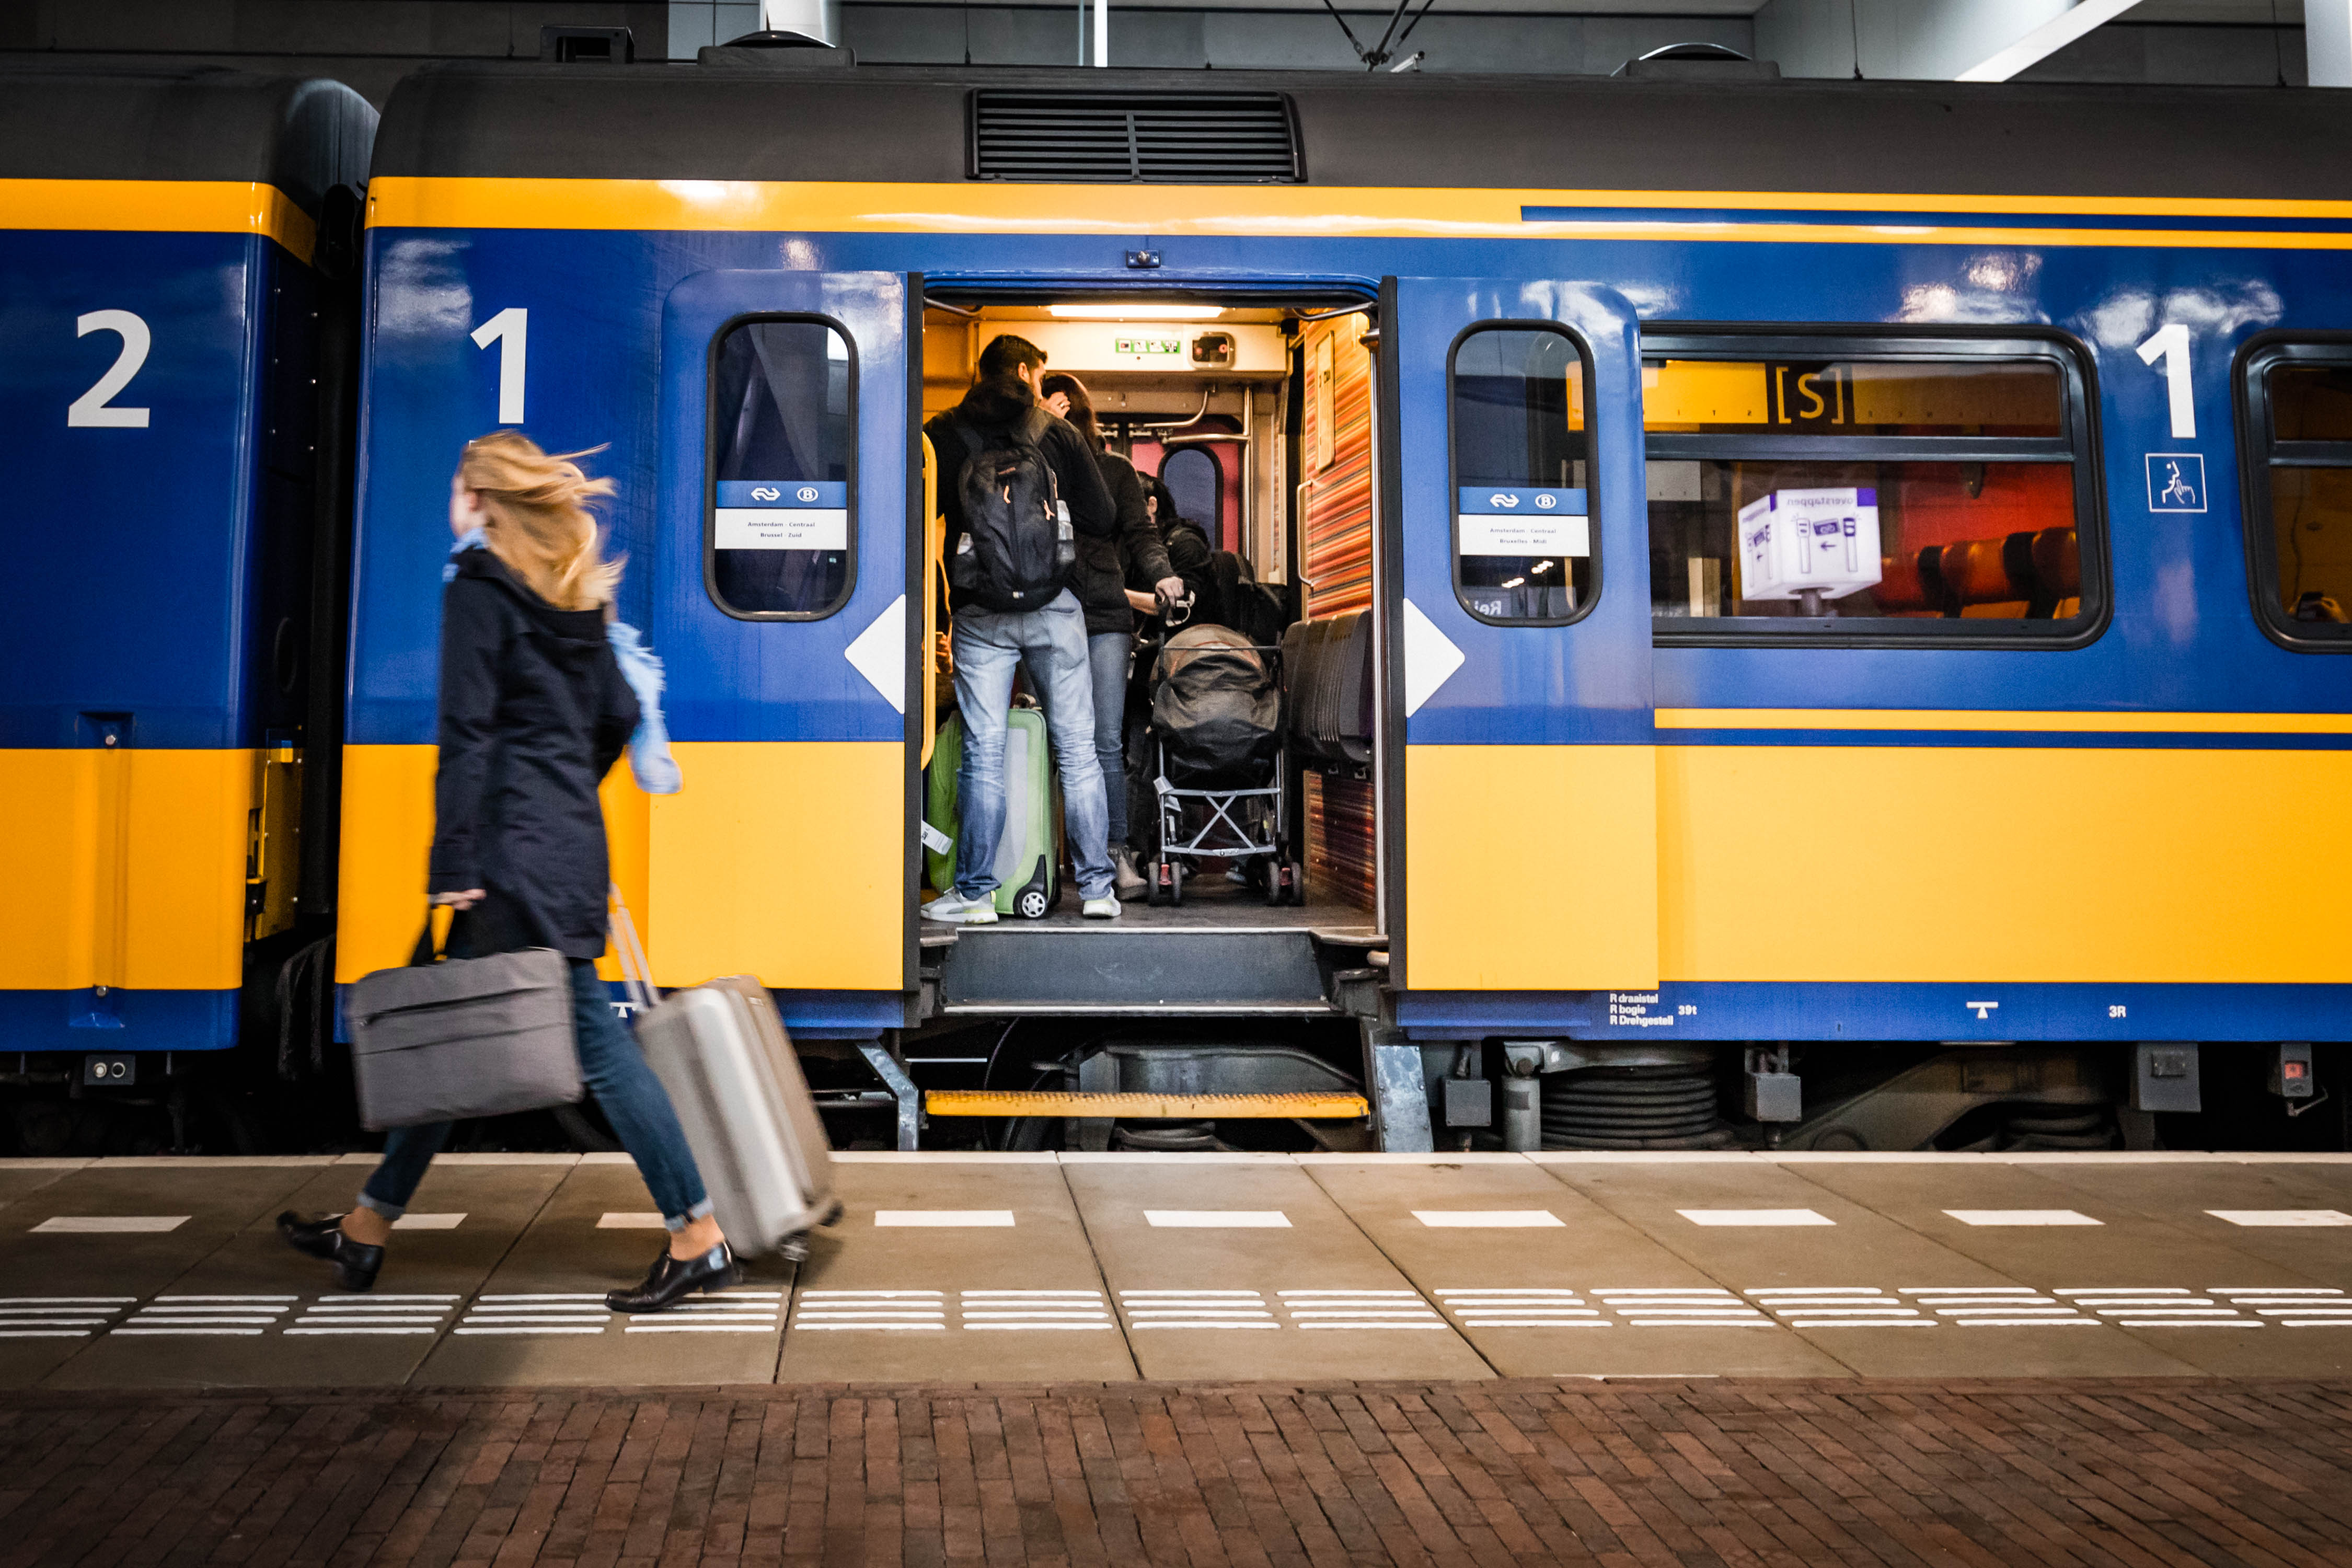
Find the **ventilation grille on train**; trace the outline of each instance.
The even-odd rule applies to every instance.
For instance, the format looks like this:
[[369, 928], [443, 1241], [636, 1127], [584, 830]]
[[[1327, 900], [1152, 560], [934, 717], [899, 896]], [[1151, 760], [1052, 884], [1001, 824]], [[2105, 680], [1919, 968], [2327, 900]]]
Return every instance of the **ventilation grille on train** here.
[[975, 178], [1037, 182], [1238, 183], [1297, 182], [1303, 178], [1293, 117], [1287, 99], [1276, 93], [1071, 95], [981, 90], [972, 94], [972, 172]]

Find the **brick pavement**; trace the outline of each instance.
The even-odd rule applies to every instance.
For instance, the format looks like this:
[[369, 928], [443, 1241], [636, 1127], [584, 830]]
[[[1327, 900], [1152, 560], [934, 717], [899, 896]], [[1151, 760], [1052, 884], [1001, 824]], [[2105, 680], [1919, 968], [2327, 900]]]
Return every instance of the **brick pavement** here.
[[58, 1564], [421, 1565], [962, 1564], [2352, 1564], [2352, 1383], [2103, 1380], [1993, 1383], [1722, 1381], [985, 1387], [794, 1386], [672, 1390], [7, 1397], [0, 1403], [0, 1568]]

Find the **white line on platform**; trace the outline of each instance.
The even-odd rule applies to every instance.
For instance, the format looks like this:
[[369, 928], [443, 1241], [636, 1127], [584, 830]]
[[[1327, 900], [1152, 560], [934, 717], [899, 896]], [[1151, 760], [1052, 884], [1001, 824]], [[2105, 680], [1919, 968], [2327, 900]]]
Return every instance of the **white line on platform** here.
[[873, 1222], [878, 1227], [1014, 1227], [1016, 1221], [1013, 1211], [1003, 1209], [942, 1209], [939, 1210], [877, 1210]]
[[343, 1336], [432, 1334], [438, 1331], [436, 1325], [394, 1327], [355, 1326], [316, 1327], [297, 1325], [287, 1329], [284, 1332], [289, 1336], [339, 1337]]
[[0, 1306], [91, 1305], [98, 1306], [131, 1304], [137, 1300], [135, 1297], [59, 1296], [29, 1297], [0, 1297]]
[[1972, 1327], [1984, 1326], [2105, 1326], [2097, 1320], [2078, 1315], [2060, 1318], [1999, 1317], [1975, 1317], [1957, 1319], [1954, 1326]]
[[457, 1229], [467, 1216], [465, 1212], [440, 1214], [410, 1213], [403, 1215], [393, 1222], [393, 1229], [445, 1231]]
[[1945, 1215], [1971, 1226], [2099, 1226], [2105, 1222], [2069, 1209], [1945, 1209]]
[[142, 1326], [126, 1325], [110, 1331], [114, 1335], [152, 1336], [259, 1336], [265, 1331], [258, 1327]]
[[602, 1292], [572, 1292], [569, 1293], [487, 1293], [475, 1298], [478, 1303], [509, 1302], [536, 1302], [546, 1303], [567, 1302], [594, 1302], [601, 1305], [605, 1298]]
[[604, 1331], [604, 1325], [559, 1327], [549, 1325], [524, 1327], [502, 1326], [476, 1326], [462, 1324], [451, 1331], [457, 1336], [502, 1336], [559, 1334], [601, 1334]]
[[754, 1333], [773, 1331], [781, 1326], [772, 1321], [754, 1323], [701, 1321], [631, 1321], [626, 1326], [625, 1332], [711, 1332]]
[[1463, 1320], [1465, 1327], [1495, 1328], [1611, 1328], [1612, 1324], [1596, 1318], [1582, 1320], [1566, 1320], [1501, 1318], [1497, 1319], [1466, 1318]]
[[192, 1215], [68, 1215], [52, 1216], [31, 1227], [29, 1234], [140, 1234], [168, 1233], [186, 1223]]
[[596, 1224], [596, 1229], [667, 1229], [664, 1217], [657, 1213], [610, 1211], [601, 1215]]
[[2352, 1226], [2352, 1215], [2337, 1210], [2231, 1210], [2211, 1209], [2204, 1212], [2235, 1226], [2246, 1227], [2331, 1227]]
[[289, 1302], [297, 1301], [299, 1298], [291, 1294], [164, 1294], [152, 1299], [157, 1303]]
[[1283, 1210], [1145, 1210], [1148, 1225], [1156, 1227], [1193, 1228], [1290, 1228], [1290, 1223]]
[[1832, 1226], [1835, 1222], [1811, 1209], [1678, 1209], [1677, 1213], [1692, 1223], [1705, 1226], [1729, 1227], [1814, 1226]]
[[1025, 1330], [1046, 1331], [1096, 1330], [1109, 1330], [1116, 1326], [1107, 1321], [1077, 1322], [980, 1322], [967, 1321], [961, 1325], [966, 1331], [1004, 1331]]
[[1129, 1331], [1169, 1329], [1268, 1330], [1279, 1329], [1280, 1325], [1273, 1321], [1259, 1320], [1237, 1321], [1132, 1321], [1129, 1324]]
[[93, 1331], [89, 1327], [58, 1327], [57, 1328], [24, 1329], [9, 1328], [0, 1329], [0, 1339], [86, 1337]]
[[1120, 1289], [1118, 1294], [1122, 1300], [1256, 1299], [1262, 1298], [1262, 1291], [1242, 1289]]
[[943, 1291], [933, 1289], [807, 1289], [800, 1292], [802, 1300], [827, 1299], [865, 1300], [914, 1298], [941, 1299]]
[[1425, 1226], [1434, 1228], [1562, 1228], [1564, 1223], [1549, 1210], [1507, 1210], [1412, 1211], [1415, 1218]]

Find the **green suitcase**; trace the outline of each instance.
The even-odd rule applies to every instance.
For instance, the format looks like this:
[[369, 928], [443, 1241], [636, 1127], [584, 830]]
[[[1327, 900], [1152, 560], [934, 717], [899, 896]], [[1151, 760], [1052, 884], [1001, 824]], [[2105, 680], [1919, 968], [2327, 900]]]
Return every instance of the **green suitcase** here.
[[[1060, 892], [1051, 745], [1045, 716], [1040, 710], [1015, 708], [1008, 715], [1004, 765], [1007, 796], [1005, 823], [993, 864], [998, 881], [993, 901], [998, 913], [1039, 920], [1058, 905]], [[928, 882], [942, 893], [952, 885], [959, 824], [958, 794], [963, 731], [959, 715], [950, 717], [938, 733], [927, 775], [924, 838]]]

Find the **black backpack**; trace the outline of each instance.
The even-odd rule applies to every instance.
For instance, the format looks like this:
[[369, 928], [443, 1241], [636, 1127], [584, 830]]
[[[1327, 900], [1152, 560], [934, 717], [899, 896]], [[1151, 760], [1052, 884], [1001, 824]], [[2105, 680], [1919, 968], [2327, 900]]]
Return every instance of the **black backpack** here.
[[1042, 608], [1067, 585], [1076, 557], [1075, 535], [1053, 471], [1039, 445], [1051, 416], [1034, 406], [1010, 429], [988, 435], [959, 422], [958, 430], [970, 453], [957, 479], [964, 524], [946, 564], [950, 587], [993, 612], [1021, 613]]

